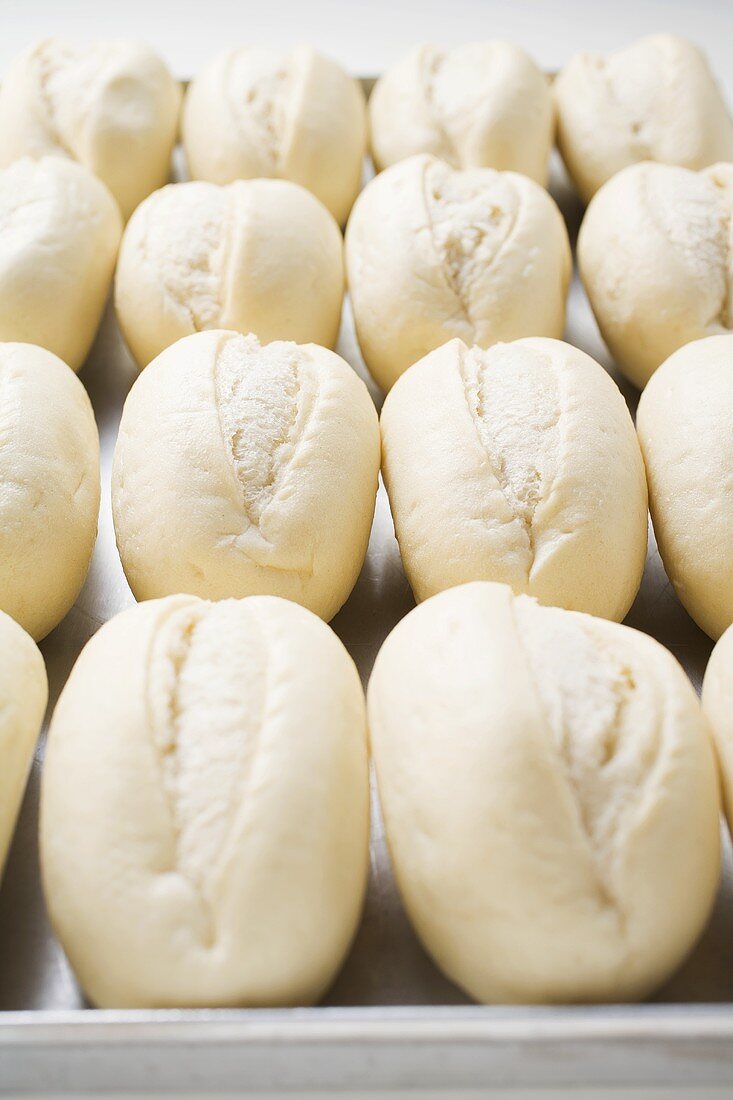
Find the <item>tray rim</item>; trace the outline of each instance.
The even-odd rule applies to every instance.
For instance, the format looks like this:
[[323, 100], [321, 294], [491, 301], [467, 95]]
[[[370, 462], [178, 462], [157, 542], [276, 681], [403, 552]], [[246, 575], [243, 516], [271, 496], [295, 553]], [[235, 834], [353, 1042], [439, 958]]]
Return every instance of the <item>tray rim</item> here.
[[254, 1039], [289, 1034], [306, 1041], [364, 1039], [401, 1040], [408, 1036], [416, 1040], [439, 1036], [458, 1038], [452, 1033], [459, 1028], [466, 1039], [494, 1036], [541, 1037], [594, 1037], [611, 1032], [617, 1037], [652, 1037], [680, 1033], [690, 1039], [692, 1027], [697, 1034], [733, 1038], [733, 1002], [627, 1003], [623, 1004], [521, 1005], [394, 1005], [285, 1007], [281, 1008], [121, 1009], [6, 1010], [0, 1014], [0, 1046], [12, 1041], [32, 1042], [35, 1035], [43, 1033], [44, 1041], [65, 1041], [71, 1032], [89, 1042], [127, 1040], [132, 1033], [159, 1038], [181, 1038], [193, 1028], [198, 1034], [203, 1024], [221, 1041]]
[[733, 1006], [703, 1003], [692, 1006], [670, 1004], [571, 1006], [483, 1006], [179, 1010], [90, 1010], [80, 1022], [73, 1011], [10, 1012], [0, 1027], [0, 1095], [139, 1095], [216, 1096], [275, 1090], [281, 1097], [356, 1089], [416, 1096], [415, 1090], [448, 1090], [446, 1095], [460, 1095], [464, 1089], [505, 1097], [514, 1089], [542, 1090], [564, 1088], [674, 1088], [676, 1096], [694, 1095], [689, 1089], [730, 1087], [733, 1083]]

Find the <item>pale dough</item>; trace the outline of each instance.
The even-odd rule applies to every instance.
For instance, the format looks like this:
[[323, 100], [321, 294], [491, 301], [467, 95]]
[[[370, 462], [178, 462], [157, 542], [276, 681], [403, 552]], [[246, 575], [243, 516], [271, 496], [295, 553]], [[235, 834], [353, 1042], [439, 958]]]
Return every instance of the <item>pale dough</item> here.
[[718, 638], [733, 621], [733, 334], [704, 339], [681, 348], [660, 367], [642, 395], [637, 414], [637, 428], [646, 466], [652, 519], [658, 547], [666, 571], [681, 602], [700, 627], [713, 638]]
[[119, 211], [109, 191], [89, 171], [74, 162], [57, 157], [45, 157], [37, 161], [25, 158], [0, 171], [0, 340], [38, 344], [57, 355], [74, 370], [78, 370], [87, 355], [96, 334], [111, 284], [122, 228]]
[[702, 692], [702, 705], [711, 727], [717, 752], [722, 784], [723, 801], [729, 829], [733, 830], [733, 629], [727, 629], [713, 649], [704, 677]]
[[68, 613], [85, 581], [96, 537], [100, 496], [99, 443], [93, 411], [84, 386], [60, 359], [42, 348], [24, 344], [0, 343], [0, 543], [0, 606], [37, 640], [42, 638]]
[[607, 183], [590, 203], [580, 230], [577, 255], [581, 276], [602, 334], [621, 370], [641, 389], [659, 365], [679, 347], [694, 340], [729, 331], [733, 325], [733, 164], [720, 164], [697, 173], [683, 168], [646, 163], [626, 168]]
[[328, 621], [347, 599], [362, 567], [373, 519], [380, 458], [377, 412], [363, 382], [341, 358], [320, 346], [278, 342], [261, 346], [254, 336], [212, 330], [185, 338], [164, 351], [137, 379], [125, 404], [113, 465], [112, 498], [116, 534], [123, 567], [138, 600], [184, 592], [211, 599], [269, 593], [297, 601]]
[[101, 1007], [285, 1005], [317, 1000], [332, 980], [350, 944], [359, 919], [369, 866], [369, 788], [364, 697], [355, 666], [337, 636], [312, 614], [288, 601], [267, 597], [209, 603], [184, 595], [135, 606], [104, 625], [82, 652], [61, 695], [52, 720], [42, 780], [41, 843], [44, 888], [53, 925], [87, 996]]
[[116, 309], [121, 329], [141, 368], [177, 339], [203, 329], [224, 328], [257, 335], [263, 343], [278, 339], [333, 346], [338, 335], [344, 287], [343, 240], [334, 219], [310, 192], [291, 182], [265, 179], [236, 182], [225, 187], [205, 182], [175, 183], [153, 194], [141, 204], [128, 224], [122, 240], [115, 284]]
[[96, 42], [83, 49], [56, 38], [40, 40], [13, 62], [3, 77], [0, 93], [0, 166], [5, 166], [26, 154], [35, 158], [54, 153], [80, 162], [107, 185], [126, 219], [145, 196], [168, 181], [172, 151], [177, 136], [181, 89], [160, 58], [147, 47], [128, 40]]
[[366, 108], [362, 88], [338, 64], [302, 44], [286, 54], [252, 46], [229, 50], [216, 56], [192, 81], [185, 98], [182, 119], [182, 138], [192, 178], [224, 184], [240, 178], [277, 177], [301, 184], [316, 195], [340, 224], [344, 223], [360, 187], [367, 139]]
[[457, 171], [431, 155], [417, 155], [392, 166], [369, 183], [356, 202], [346, 233], [346, 266], [358, 339], [367, 367], [385, 391], [412, 364], [453, 337], [484, 347], [523, 336], [563, 336], [566, 297], [571, 274], [571, 256], [566, 228], [559, 209], [544, 189], [524, 176], [482, 168]]
[[410, 368], [389, 392], [381, 414], [383, 470], [404, 568], [418, 601], [451, 586], [474, 580], [501, 581], [544, 602], [621, 621], [635, 598], [643, 573], [647, 542], [647, 493], [644, 467], [631, 416], [617, 386], [601, 366], [584, 353], [560, 341], [532, 337], [483, 350], [454, 339]]
[[26, 632], [6, 614], [0, 611], [0, 877], [2, 872], [23, 796], [36, 742], [45, 711], [48, 689], [44, 663], [40, 651]]
[[377, 658], [368, 693], [370, 735], [389, 847], [402, 898], [418, 935], [440, 968], [477, 1001], [504, 1003], [613, 1002], [642, 998], [656, 989], [683, 961], [702, 931], [712, 907], [719, 876], [720, 844], [718, 777], [707, 725], [690, 682], [671, 654], [649, 637], [632, 629], [578, 613], [543, 607], [499, 584], [476, 583], [445, 591], [412, 611], [390, 634]]
[[416, 153], [431, 153], [457, 168], [486, 167], [520, 172], [544, 186], [547, 182], [549, 158], [554, 138], [554, 103], [547, 78], [524, 51], [510, 43], [495, 39], [447, 50], [425, 44], [415, 47], [378, 80], [368, 101], [372, 156], [378, 171]]
[[638, 40], [626, 48], [606, 56], [586, 51], [575, 56], [559, 75], [553, 86], [558, 110], [558, 144], [567, 167], [585, 202], [615, 173], [632, 164], [647, 160], [697, 170], [720, 161], [733, 160], [733, 121], [703, 53], [689, 41], [669, 34], [657, 34]]

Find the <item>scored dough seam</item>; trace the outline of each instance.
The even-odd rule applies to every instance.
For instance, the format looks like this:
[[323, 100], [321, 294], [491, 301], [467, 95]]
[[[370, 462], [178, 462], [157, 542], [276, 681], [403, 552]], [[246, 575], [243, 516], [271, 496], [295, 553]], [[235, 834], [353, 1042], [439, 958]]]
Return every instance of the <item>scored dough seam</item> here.
[[[619, 930], [623, 934], [626, 924], [626, 914], [617, 896], [612, 889], [602, 866], [596, 840], [588, 821], [581, 788], [573, 773], [572, 763], [568, 750], [567, 730], [563, 729], [562, 741], [558, 747], [551, 722], [546, 710], [538, 687], [534, 664], [523, 639], [522, 632], [516, 616], [516, 600], [510, 596], [511, 615], [517, 645], [523, 656], [525, 666], [533, 691], [535, 706], [542, 720], [548, 743], [554, 751], [561, 766], [559, 770], [576, 812], [576, 821], [579, 832], [587, 849], [600, 902], [604, 908], [610, 910], [618, 920]], [[624, 701], [619, 699], [612, 725], [605, 740], [615, 746], [619, 743], [617, 737]], [[607, 757], [606, 762], [613, 758], [613, 752]]]
[[[225, 91], [231, 115], [240, 134], [248, 141], [252, 135], [246, 121], [252, 122], [259, 138], [263, 138], [267, 156], [275, 172], [282, 173], [283, 149], [283, 140], [287, 126], [286, 105], [291, 89], [292, 77], [286, 64], [278, 66], [275, 72], [255, 80], [249, 89], [244, 104], [233, 94], [232, 85], [233, 81], [232, 70], [237, 66], [238, 58], [236, 53], [229, 58], [224, 76]], [[282, 116], [278, 117], [278, 107]]]
[[[422, 181], [422, 190], [428, 230], [434, 251], [447, 288], [457, 301], [461, 313], [475, 334], [476, 323], [473, 319], [470, 302], [471, 290], [477, 278], [485, 280], [501, 262], [505, 252], [514, 242], [519, 223], [525, 211], [526, 202], [521, 190], [513, 188], [513, 195], [517, 206], [509, 212], [509, 223], [503, 239], [488, 263], [481, 263], [479, 271], [470, 276], [464, 270], [469, 254], [451, 256], [447, 248], [438, 243], [432, 209], [433, 202], [438, 207], [447, 205], [442, 195], [438, 199], [428, 181], [428, 174], [435, 164], [427, 163], [423, 166]], [[485, 227], [479, 225], [473, 225], [480, 237], [470, 251], [471, 259], [486, 237]], [[507, 212], [500, 207], [502, 216]]]
[[[145, 223], [138, 239], [142, 255], [142, 261], [150, 270], [154, 284], [160, 283], [164, 296], [179, 310], [187, 316], [192, 331], [191, 335], [216, 326], [222, 311], [222, 264], [217, 271], [212, 261], [222, 244], [221, 240], [217, 241], [215, 246], [205, 249], [205, 262], [203, 266], [188, 263], [182, 283], [174, 276], [172, 280], [167, 277], [168, 273], [165, 265], [160, 265], [157, 258], [150, 256], [148, 225], [151, 210], [156, 204], [156, 195], [150, 197], [152, 206], [144, 210]], [[215, 307], [212, 311], [212, 316], [209, 320], [204, 316], [199, 317], [190, 299], [190, 287], [187, 281], [194, 271], [213, 276], [217, 293], [212, 296]]]
[[420, 61], [420, 77], [425, 101], [443, 148], [442, 157], [455, 168], [460, 168], [460, 160], [455, 143], [445, 124], [442, 111], [439, 106], [435, 90], [435, 80], [446, 59], [445, 54], [438, 51], [426, 51]]
[[[476, 374], [476, 409], [471, 400], [471, 382], [466, 369], [466, 353], [483, 349], [467, 349], [462, 343], [458, 351], [458, 367], [463, 396], [481, 449], [485, 456], [492, 474], [511, 514], [511, 519], [506, 521], [507, 526], [518, 519], [527, 540], [529, 556], [526, 578], [528, 584], [534, 568], [537, 548], [534, 527], [534, 518], [537, 511], [551, 496], [555, 478], [551, 480], [545, 492], [544, 480], [537, 471], [537, 480], [542, 490], [534, 501], [528, 504], [526, 511], [517, 508], [514, 495], [504, 469], [501, 455], [493, 455], [485, 444], [481, 431], [485, 401], [483, 394], [483, 377], [487, 369], [485, 363], [479, 362]], [[554, 418], [546, 427], [544, 431], [551, 431], [560, 424], [563, 416], [563, 406], [559, 401]], [[561, 391], [561, 373], [555, 370], [550, 357], [544, 357], [551, 368], [559, 395]]]
[[[244, 492], [244, 484], [236, 462], [235, 443], [229, 439], [221, 419], [221, 403], [218, 379], [218, 363], [223, 348], [231, 339], [242, 339], [238, 335], [226, 334], [221, 337], [214, 352], [212, 367], [215, 406], [221, 441], [231, 470], [241, 495], [243, 515], [246, 524], [241, 531], [222, 538], [220, 542], [227, 541], [256, 564], [260, 564], [238, 539], [252, 526], [266, 545], [273, 546], [261, 530], [263, 518], [276, 499], [280, 487], [287, 471], [297, 457], [313, 413], [319, 390], [317, 382], [310, 396], [306, 392], [307, 388], [303, 383], [300, 368], [308, 362], [303, 347], [297, 347], [293, 359], [295, 379], [295, 389], [291, 396], [294, 408], [288, 432], [285, 437], [279, 440], [275, 449], [289, 443], [291, 447], [291, 456], [287, 463], [272, 463], [271, 470], [259, 496], [269, 491], [269, 498], [260, 511], [259, 520], [251, 515]], [[274, 569], [299, 576], [301, 580], [309, 578], [314, 573], [314, 563], [312, 553], [305, 567], [292, 568], [280, 565], [275, 561], [267, 560], [267, 569]], [[305, 392], [307, 397], [300, 400]]]
[[63, 136], [58, 120], [56, 105], [49, 91], [49, 84], [54, 73], [59, 71], [60, 67], [53, 62], [47, 48], [48, 43], [42, 43], [36, 51], [36, 56], [39, 96], [44, 113], [44, 120], [53, 143], [66, 155], [73, 160], [77, 159], [76, 155]]
[[[206, 922], [203, 946], [211, 949], [217, 940], [217, 917], [211, 898], [207, 896], [206, 883], [192, 868], [184, 869], [181, 854], [183, 827], [180, 798], [181, 764], [179, 757], [180, 725], [182, 710], [179, 697], [182, 676], [191, 651], [194, 634], [207, 612], [199, 607], [187, 609], [192, 613], [183, 630], [180, 645], [173, 653], [166, 647], [162, 658], [170, 660], [173, 670], [173, 679], [166, 702], [167, 736], [158, 736], [159, 723], [152, 707], [152, 672], [157, 667], [153, 656], [161, 640], [161, 633], [170, 627], [171, 620], [181, 615], [181, 606], [171, 608], [157, 623], [152, 633], [147, 653], [145, 698], [150, 741], [156, 758], [161, 785], [169, 815], [174, 842], [174, 860], [170, 870], [180, 874], [188, 883], [198, 900]], [[209, 882], [216, 877], [219, 869], [228, 858], [232, 839], [237, 833], [242, 814], [249, 803], [248, 794], [263, 731], [267, 724], [268, 700], [270, 696], [269, 659], [264, 659], [261, 675], [263, 688], [260, 698], [260, 712], [251, 732], [249, 749], [237, 783], [240, 795], [230, 810], [225, 832], [216, 856], [208, 868], [207, 878]], [[262, 652], [266, 654], [271, 650], [263, 636]]]

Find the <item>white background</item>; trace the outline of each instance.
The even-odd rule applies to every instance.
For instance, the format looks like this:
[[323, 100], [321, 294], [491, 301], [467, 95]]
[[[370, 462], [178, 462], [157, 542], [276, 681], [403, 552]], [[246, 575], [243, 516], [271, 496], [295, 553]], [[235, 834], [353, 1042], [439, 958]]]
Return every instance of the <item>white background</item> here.
[[134, 36], [156, 47], [179, 77], [190, 77], [208, 57], [227, 46], [252, 42], [282, 48], [305, 40], [339, 60], [356, 75], [374, 75], [420, 40], [449, 45], [471, 40], [505, 36], [526, 48], [544, 68], [557, 69], [572, 53], [584, 48], [608, 51], [646, 33], [663, 30], [687, 35], [705, 48], [729, 95], [733, 95], [733, 0], [535, 0], [115, 0], [0, 0], [0, 75], [12, 56], [40, 35], [59, 34], [82, 41], [100, 37]]

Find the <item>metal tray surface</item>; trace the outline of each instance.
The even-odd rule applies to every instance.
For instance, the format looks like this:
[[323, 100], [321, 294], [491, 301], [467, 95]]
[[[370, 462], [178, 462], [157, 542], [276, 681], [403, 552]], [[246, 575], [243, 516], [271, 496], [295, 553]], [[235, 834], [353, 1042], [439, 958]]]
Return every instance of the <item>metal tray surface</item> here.
[[[405, 917], [392, 879], [376, 798], [373, 802], [371, 874], [363, 919], [350, 955], [322, 1005], [311, 1009], [102, 1012], [88, 1008], [48, 923], [40, 885], [37, 843], [37, 808], [45, 739], [42, 735], [0, 892], [0, 1094], [82, 1091], [210, 1092], [251, 1089], [524, 1087], [578, 1085], [733, 1085], [733, 898], [730, 847], [726, 837], [724, 875], [712, 920], [695, 952], [651, 1004], [625, 1007], [519, 1008], [475, 1006], [436, 969], [419, 944]], [[80, 374], [93, 402], [101, 437], [102, 497], [99, 534], [88, 578], [74, 609], [42, 645], [50, 682], [49, 714], [81, 648], [104, 621], [134, 602], [116, 553], [109, 493], [110, 466], [122, 405], [137, 372], [121, 338], [110, 303], [89, 359]], [[367, 559], [352, 595], [332, 625], [352, 654], [365, 684], [377, 652], [388, 631], [415, 605], [401, 566], [386, 494], [381, 486]], [[626, 622], [653, 635], [679, 658], [698, 690], [712, 645], [682, 609], [665, 574], [651, 534], [643, 585]], [[576, 276], [570, 292], [566, 339], [601, 361], [619, 383], [633, 412], [638, 394], [616, 373]], [[382, 396], [368, 376], [358, 349], [347, 299], [337, 350], [367, 383], [378, 407]], [[555, 158], [551, 185], [574, 240], [583, 210]]]

